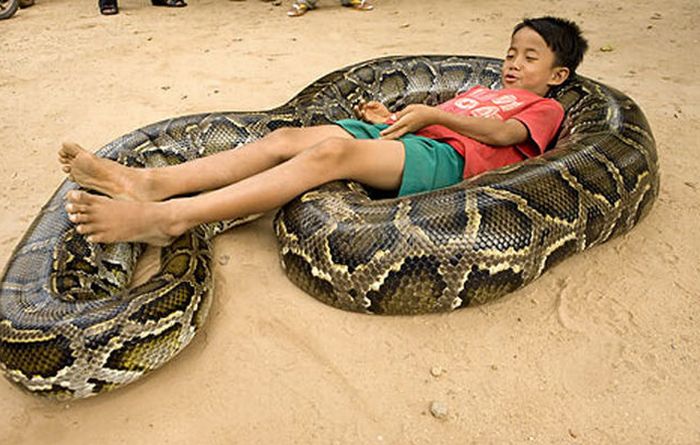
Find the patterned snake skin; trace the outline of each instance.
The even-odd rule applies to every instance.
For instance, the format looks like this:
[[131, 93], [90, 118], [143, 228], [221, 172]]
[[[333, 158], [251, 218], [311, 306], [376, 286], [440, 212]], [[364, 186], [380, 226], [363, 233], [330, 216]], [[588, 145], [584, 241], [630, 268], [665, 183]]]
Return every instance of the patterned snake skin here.
[[[447, 189], [398, 199], [371, 199], [363, 188], [354, 183], [334, 182], [307, 193], [285, 206], [274, 219], [282, 265], [291, 280], [318, 300], [345, 310], [382, 314], [417, 314], [446, 311], [487, 302], [525, 285], [567, 257], [630, 230], [650, 210], [660, 187], [654, 140], [644, 115], [633, 101], [615, 90], [585, 78], [578, 78], [553, 95], [568, 111], [555, 147], [538, 158], [481, 175]], [[33, 393], [63, 399], [86, 397], [129, 383], [166, 362], [186, 346], [205, 320], [211, 293], [211, 239], [237, 222], [204, 225], [186, 234], [162, 250], [161, 268], [147, 283], [130, 289], [132, 270], [144, 246], [133, 244], [91, 245], [75, 232], [63, 209], [65, 194], [77, 186], [65, 181], [42, 210], [8, 261], [0, 289], [0, 365], [8, 379]], [[477, 84], [499, 88], [501, 60], [466, 56], [383, 57], [333, 72], [310, 85], [286, 104], [270, 111], [200, 114], [163, 121], [132, 132], [103, 147], [98, 154], [131, 166], [159, 166], [177, 163], [240, 146], [283, 126], [310, 126], [352, 116], [352, 106], [361, 100], [378, 100], [395, 110], [411, 103], [438, 104]]]

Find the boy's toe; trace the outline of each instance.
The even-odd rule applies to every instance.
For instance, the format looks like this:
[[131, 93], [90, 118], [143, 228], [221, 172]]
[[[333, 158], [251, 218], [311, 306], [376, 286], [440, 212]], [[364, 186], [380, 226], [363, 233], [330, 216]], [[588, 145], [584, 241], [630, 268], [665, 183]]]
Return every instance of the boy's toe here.
[[91, 243], [100, 243], [107, 242], [109, 241], [105, 240], [104, 236], [94, 235], [90, 235], [85, 237], [86, 240]]
[[70, 214], [83, 214], [87, 212], [88, 212], [89, 208], [88, 206], [70, 202], [65, 206], [66, 211]]
[[74, 202], [74, 203], [79, 201], [81, 196], [81, 192], [77, 190], [71, 190], [73, 191], [69, 191], [66, 195], [66, 199], [70, 202]]
[[60, 152], [66, 156], [73, 157], [79, 153], [82, 149], [77, 143], [71, 142], [63, 142], [62, 145]]
[[71, 222], [76, 223], [85, 223], [89, 221], [91, 221], [90, 220], [89, 216], [83, 213], [70, 213], [68, 217]]
[[76, 214], [80, 213], [79, 206], [69, 201], [69, 202], [64, 205], [64, 208], [66, 212], [70, 215]]
[[89, 224], [79, 224], [76, 226], [76, 230], [79, 234], [86, 235], [91, 235], [95, 233], [96, 229], [93, 225]]
[[88, 193], [81, 190], [73, 190], [67, 193], [67, 197], [68, 201], [75, 204], [79, 206], [82, 205], [86, 205], [90, 204], [92, 195]]

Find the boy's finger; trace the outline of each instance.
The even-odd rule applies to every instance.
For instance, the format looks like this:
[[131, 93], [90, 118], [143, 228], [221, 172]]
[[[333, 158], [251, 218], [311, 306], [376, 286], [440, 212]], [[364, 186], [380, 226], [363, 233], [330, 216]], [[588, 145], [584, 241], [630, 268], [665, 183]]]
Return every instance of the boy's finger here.
[[397, 126], [396, 123], [392, 123], [386, 128], [380, 131], [380, 134], [383, 135], [388, 134], [395, 130]]
[[381, 137], [387, 139], [392, 139], [398, 137], [397, 135], [402, 127], [403, 126], [398, 126], [394, 124], [380, 132]]
[[392, 132], [381, 136], [381, 139], [389, 139], [393, 140], [399, 138], [405, 134], [405, 130], [401, 129], [398, 129]]
[[409, 114], [410, 114], [411, 110], [405, 109], [403, 109], [393, 114], [393, 116], [396, 116], [396, 119], [399, 120], [403, 118], [405, 116]]

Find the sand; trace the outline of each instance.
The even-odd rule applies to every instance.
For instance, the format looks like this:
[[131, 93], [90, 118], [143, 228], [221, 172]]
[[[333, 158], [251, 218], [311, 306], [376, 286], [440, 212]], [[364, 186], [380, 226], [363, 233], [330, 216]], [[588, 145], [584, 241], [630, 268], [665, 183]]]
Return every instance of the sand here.
[[[217, 110], [261, 110], [282, 104], [313, 80], [339, 67], [382, 55], [444, 53], [503, 56], [512, 25], [525, 16], [556, 14], [578, 20], [592, 45], [580, 72], [628, 93], [645, 111], [657, 140], [662, 175], [660, 195], [650, 215], [630, 233], [566, 261], [529, 286], [487, 306], [445, 315], [385, 318], [346, 313], [321, 304], [292, 285], [280, 269], [270, 217], [220, 236], [216, 242], [215, 299], [205, 328], [178, 358], [136, 384], [94, 398], [70, 403], [55, 403], [29, 396], [0, 378], [0, 444], [522, 444], [700, 444], [700, 304], [700, 237], [696, 233], [700, 191], [698, 147], [700, 108], [698, 49], [700, 10], [695, 0], [550, 1], [377, 0], [375, 12], [361, 13], [338, 7], [334, 0], [321, 0], [321, 8], [299, 19], [286, 18], [287, 0], [280, 7], [260, 1], [191, 0], [187, 9], [152, 8], [145, 0], [123, 0], [119, 16], [101, 17], [93, 0], [37, 0], [37, 5], [0, 24], [0, 142], [0, 267], [4, 265], [38, 211], [64, 178], [54, 155], [61, 140], [73, 140], [94, 149], [131, 130], [168, 117]], [[433, 403], [447, 411], [440, 419], [430, 412]]]

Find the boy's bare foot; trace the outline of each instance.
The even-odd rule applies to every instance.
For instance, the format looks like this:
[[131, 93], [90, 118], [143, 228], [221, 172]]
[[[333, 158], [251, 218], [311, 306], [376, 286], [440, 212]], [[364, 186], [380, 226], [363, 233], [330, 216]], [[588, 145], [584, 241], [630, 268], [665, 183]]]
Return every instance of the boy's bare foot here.
[[67, 195], [67, 201], [66, 208], [71, 222], [75, 223], [77, 232], [84, 235], [89, 242], [102, 243], [129, 242], [141, 242], [159, 246], [164, 246], [170, 244], [174, 237], [178, 236], [184, 232], [186, 228], [181, 224], [175, 223], [168, 208], [168, 203], [127, 201], [113, 199], [80, 191], [70, 191]]
[[163, 199], [152, 186], [146, 171], [127, 167], [111, 160], [98, 157], [74, 143], [64, 143], [58, 153], [59, 161], [63, 165], [62, 170], [69, 175], [70, 179], [83, 187], [97, 191], [116, 199], [136, 201], [154, 201]]

